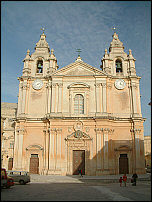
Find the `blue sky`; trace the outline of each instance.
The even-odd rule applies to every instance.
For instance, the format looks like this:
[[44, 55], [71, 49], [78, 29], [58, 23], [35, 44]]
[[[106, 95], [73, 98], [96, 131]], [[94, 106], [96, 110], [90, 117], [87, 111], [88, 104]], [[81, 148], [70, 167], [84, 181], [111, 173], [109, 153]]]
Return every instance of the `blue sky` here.
[[19, 82], [16, 78], [22, 76], [23, 60], [25, 58], [27, 49], [29, 49], [31, 55], [34, 51], [35, 45], [39, 41], [42, 27], [45, 28], [46, 39], [50, 47], [54, 49], [54, 53], [57, 59], [59, 68], [61, 68], [76, 61], [77, 55], [76, 49], [80, 48], [82, 50], [81, 57], [83, 61], [97, 68], [100, 68], [102, 56], [103, 57], [105, 48], [109, 49], [110, 44], [112, 40], [112, 35], [113, 33], [112, 26], [117, 28], [116, 32], [118, 35], [121, 42], [123, 42], [125, 48], [124, 51], [128, 54], [130, 48], [136, 61], [136, 74], [141, 77], [140, 84], [142, 115], [147, 119], [144, 124], [145, 135], [151, 135], [151, 108], [148, 104], [151, 98], [151, 1], [1, 1], [1, 84], [1, 102], [11, 102], [17, 103], [18, 89]]

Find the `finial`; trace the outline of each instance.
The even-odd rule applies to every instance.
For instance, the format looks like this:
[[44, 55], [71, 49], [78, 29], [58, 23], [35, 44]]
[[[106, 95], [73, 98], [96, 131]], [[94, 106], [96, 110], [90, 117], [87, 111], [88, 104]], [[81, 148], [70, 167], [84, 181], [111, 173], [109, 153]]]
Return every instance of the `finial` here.
[[28, 48], [27, 53], [28, 56], [30, 52], [30, 51]]
[[51, 49], [51, 55], [53, 55], [54, 51], [54, 49]]
[[114, 30], [115, 33], [116, 28], [115, 27], [111, 28]]
[[78, 58], [80, 55], [81, 49], [77, 49], [76, 53], [77, 51], [78, 53]]
[[44, 34], [45, 29], [43, 28], [40, 29], [43, 31]]
[[105, 49], [105, 53], [107, 56], [107, 49]]
[[133, 50], [129, 49], [129, 55], [132, 55], [132, 51]]

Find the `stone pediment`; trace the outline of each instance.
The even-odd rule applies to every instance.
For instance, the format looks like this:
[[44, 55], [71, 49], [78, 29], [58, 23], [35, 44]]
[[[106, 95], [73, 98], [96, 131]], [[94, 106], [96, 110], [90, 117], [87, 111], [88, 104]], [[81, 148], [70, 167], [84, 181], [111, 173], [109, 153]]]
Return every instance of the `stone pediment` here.
[[69, 76], [82, 76], [89, 75], [87, 76], [97, 75], [101, 75], [106, 76], [106, 74], [100, 70], [87, 64], [87, 63], [82, 62], [84, 61], [78, 61], [80, 62], [75, 62], [71, 64], [60, 69], [53, 73], [53, 75]]

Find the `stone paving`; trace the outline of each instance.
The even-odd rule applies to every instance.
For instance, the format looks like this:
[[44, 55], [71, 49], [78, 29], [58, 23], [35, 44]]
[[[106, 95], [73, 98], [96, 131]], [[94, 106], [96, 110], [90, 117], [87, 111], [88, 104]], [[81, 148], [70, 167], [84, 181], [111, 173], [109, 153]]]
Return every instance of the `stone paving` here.
[[[37, 175], [31, 175], [31, 182], [25, 185], [20, 185], [15, 184], [14, 186], [9, 189], [1, 189], [1, 201], [151, 201], [151, 186], [150, 175], [140, 175], [137, 182], [137, 186], [132, 186], [130, 180], [132, 175], [128, 175], [129, 182], [125, 188], [124, 184], [121, 188], [118, 180], [121, 175], [99, 176], [82, 176], [84, 177], [76, 176], [61, 176], [51, 175], [47, 176]], [[104, 183], [107, 179], [108, 183]], [[113, 183], [112, 181], [116, 182], [118, 183]]]
[[[118, 182], [120, 177], [120, 176], [124, 176], [122, 175], [113, 175], [95, 176], [89, 176], [83, 175], [85, 176], [81, 177], [78, 175], [65, 176], [51, 175], [41, 175], [31, 174], [31, 183], [64, 183], [82, 183], [88, 181], [94, 181], [111, 182], [109, 183]], [[151, 174], [141, 174], [143, 175], [138, 175], [138, 181], [149, 181], [151, 178]], [[127, 176], [128, 180], [126, 181], [130, 182], [131, 180], [132, 174], [128, 174]]]

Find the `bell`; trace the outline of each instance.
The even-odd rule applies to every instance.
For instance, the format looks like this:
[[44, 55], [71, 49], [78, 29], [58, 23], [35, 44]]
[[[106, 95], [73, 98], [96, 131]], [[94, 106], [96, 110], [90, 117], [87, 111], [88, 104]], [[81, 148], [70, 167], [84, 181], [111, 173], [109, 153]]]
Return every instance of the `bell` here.
[[121, 68], [120, 63], [117, 63], [117, 68]]
[[38, 67], [38, 69], [41, 69], [41, 64], [39, 62]]

